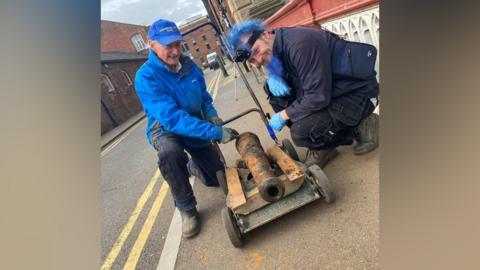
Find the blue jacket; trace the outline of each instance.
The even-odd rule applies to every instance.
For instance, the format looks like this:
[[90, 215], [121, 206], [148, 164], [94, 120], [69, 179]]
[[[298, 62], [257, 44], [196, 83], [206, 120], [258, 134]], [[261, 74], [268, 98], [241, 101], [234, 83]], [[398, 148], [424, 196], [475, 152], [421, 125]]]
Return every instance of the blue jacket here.
[[186, 145], [190, 147], [201, 147], [207, 145], [209, 140], [220, 140], [222, 135], [221, 127], [213, 124], [203, 119], [209, 116], [217, 116], [217, 113], [212, 103], [213, 101], [206, 88], [205, 80], [202, 73], [189, 57], [183, 56], [180, 58], [181, 68], [177, 73], [170, 71], [166, 65], [159, 59], [153, 51], [150, 51], [149, 58], [140, 68], [137, 72], [135, 79], [135, 89], [148, 119], [146, 133], [149, 143], [153, 145], [153, 139], [165, 132], [170, 132], [182, 136]]

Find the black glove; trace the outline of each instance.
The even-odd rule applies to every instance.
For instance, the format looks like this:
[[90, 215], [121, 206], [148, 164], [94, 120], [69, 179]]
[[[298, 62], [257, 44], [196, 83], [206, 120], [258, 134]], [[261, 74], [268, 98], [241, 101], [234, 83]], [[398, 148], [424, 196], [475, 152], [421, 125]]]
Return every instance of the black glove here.
[[222, 127], [222, 134], [221, 143], [226, 143], [238, 137], [239, 135], [239, 133], [234, 129], [230, 128]]

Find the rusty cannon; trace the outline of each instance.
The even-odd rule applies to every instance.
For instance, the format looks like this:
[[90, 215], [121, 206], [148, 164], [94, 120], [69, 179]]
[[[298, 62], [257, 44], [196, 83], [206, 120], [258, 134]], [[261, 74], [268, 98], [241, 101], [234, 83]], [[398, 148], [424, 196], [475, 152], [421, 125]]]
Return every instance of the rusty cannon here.
[[271, 166], [267, 155], [261, 145], [259, 138], [254, 134], [250, 132], [240, 134], [236, 141], [236, 148], [252, 175], [261, 196], [265, 201], [274, 202], [282, 198], [285, 192], [285, 188], [283, 183], [279, 178], [275, 176], [275, 173]]

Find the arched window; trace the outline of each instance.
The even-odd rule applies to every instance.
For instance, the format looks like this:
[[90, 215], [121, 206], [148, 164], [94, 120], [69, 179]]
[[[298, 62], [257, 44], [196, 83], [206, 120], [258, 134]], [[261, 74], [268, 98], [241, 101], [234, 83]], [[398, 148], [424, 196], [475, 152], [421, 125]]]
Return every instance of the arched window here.
[[141, 51], [147, 48], [146, 44], [141, 35], [139, 34], [134, 34], [136, 35], [132, 36], [131, 40], [135, 47], [137, 51]]
[[332, 25], [332, 32], [337, 33], [335, 34], [340, 34], [338, 31], [337, 27], [334, 25]]
[[373, 13], [372, 26], [372, 31], [375, 33], [377, 42], [379, 41], [379, 33], [380, 23], [379, 18], [377, 14]]
[[360, 21], [360, 28], [364, 38], [365, 42], [371, 44], [376, 45], [373, 40], [372, 35], [366, 20], [363, 18], [361, 18]]
[[353, 20], [349, 20], [349, 22], [350, 34], [351, 32], [353, 36], [353, 40], [358, 42], [361, 41], [360, 38], [357, 28], [357, 27], [354, 22], [357, 21], [356, 18], [353, 18]]
[[349, 37], [347, 29], [342, 21], [340, 24], [340, 34], [344, 36], [347, 41], [348, 39], [348, 35]]
[[101, 80], [102, 86], [104, 86], [108, 93], [114, 92], [115, 89], [110, 79], [107, 75], [103, 74], [101, 74]]
[[131, 86], [132, 84], [132, 82], [127, 72], [122, 70], [123, 71], [121, 71], [124, 77], [127, 84], [127, 86]]

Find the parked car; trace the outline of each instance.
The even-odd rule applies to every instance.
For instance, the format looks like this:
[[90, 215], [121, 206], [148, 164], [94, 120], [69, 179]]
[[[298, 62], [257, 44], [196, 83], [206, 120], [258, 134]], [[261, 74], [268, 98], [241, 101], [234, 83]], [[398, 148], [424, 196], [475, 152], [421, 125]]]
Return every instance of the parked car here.
[[213, 52], [207, 55], [207, 64], [210, 69], [212, 69], [217, 70], [215, 69], [219, 68], [218, 58], [217, 58], [218, 56], [216, 52]]

